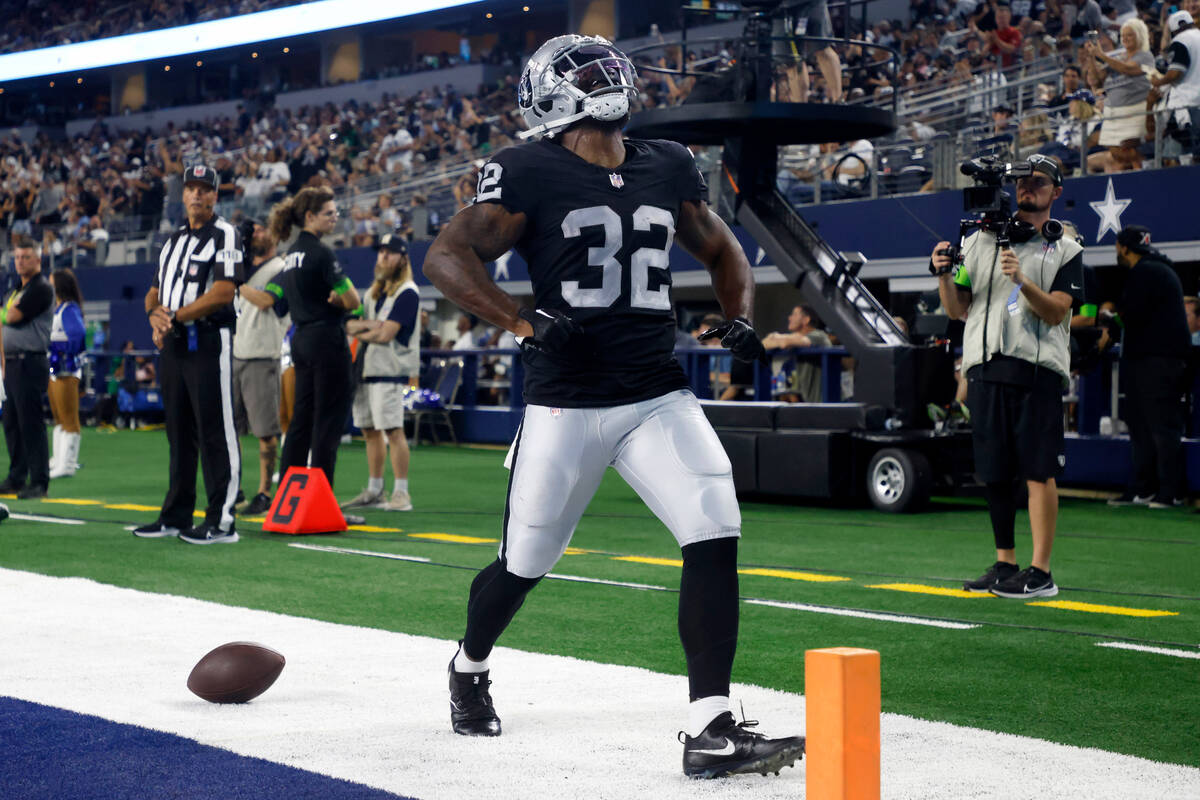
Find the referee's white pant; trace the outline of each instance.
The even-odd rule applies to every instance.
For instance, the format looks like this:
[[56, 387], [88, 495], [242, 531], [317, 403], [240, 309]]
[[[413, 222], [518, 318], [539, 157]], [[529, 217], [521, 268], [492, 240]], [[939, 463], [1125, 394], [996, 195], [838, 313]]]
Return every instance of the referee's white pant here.
[[505, 465], [511, 470], [500, 555], [510, 573], [525, 578], [537, 578], [549, 572], [565, 550], [607, 467], [612, 465], [683, 546], [711, 539], [740, 536], [740, 512], [735, 494], [730, 461], [692, 392], [680, 389], [648, 401], [606, 408], [557, 408], [529, 405]]
[[233, 419], [232, 372], [232, 334], [228, 328], [208, 328], [197, 332], [197, 350], [188, 351], [186, 334], [169, 336], [162, 352], [159, 376], [162, 387], [166, 431], [170, 448], [170, 483], [159, 518], [164, 524], [184, 530], [192, 527], [196, 498], [197, 457], [202, 464], [207, 496], [205, 522], [226, 532], [233, 526], [235, 501], [240, 483], [241, 453]]

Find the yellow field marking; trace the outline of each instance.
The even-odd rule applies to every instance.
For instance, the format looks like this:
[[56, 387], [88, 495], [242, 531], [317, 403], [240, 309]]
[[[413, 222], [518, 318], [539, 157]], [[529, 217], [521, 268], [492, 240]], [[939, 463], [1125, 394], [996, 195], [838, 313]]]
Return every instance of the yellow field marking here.
[[1040, 606], [1093, 613], [1140, 617], [1178, 616], [1178, 612], [1160, 610], [1123, 607], [1085, 603], [1061, 600], [1027, 602], [1025, 605]]
[[55, 498], [43, 498], [41, 502], [46, 503], [83, 506], [92, 505], [103, 505], [102, 501], [83, 499]]
[[7, 494], [0, 494], [0, 499], [18, 499], [16, 493], [9, 493]]
[[350, 530], [366, 532], [389, 533], [401, 533], [403, 529], [362, 524], [363, 525], [348, 525], [347, 529]]
[[564, 555], [577, 555], [592, 554], [600, 551], [598, 551], [581, 548], [571, 547], [567, 547], [564, 552]]
[[490, 543], [496, 543], [498, 540], [494, 538], [486, 538], [436, 532], [434, 533], [416, 533], [408, 534], [409, 538], [414, 538], [453, 543], [471, 544]]
[[738, 569], [739, 574], [746, 575], [782, 578], [784, 579], [823, 583], [849, 581], [850, 578], [832, 575], [789, 570], [757, 568]]
[[255, 517], [239, 517], [240, 520], [244, 522], [259, 524], [265, 523], [267, 517], [263, 516], [259, 516]]
[[682, 567], [683, 563], [681, 559], [671, 559], [636, 556], [619, 556], [612, 559], [615, 560], [636, 563], [663, 566]]
[[103, 507], [107, 509], [118, 510], [145, 511], [157, 511], [161, 509], [157, 506], [151, 506], [128, 503], [122, 504], [107, 504]]
[[972, 599], [977, 598], [995, 598], [989, 593], [976, 593], [958, 589], [906, 583], [894, 583], [890, 584], [869, 585], [864, 588], [883, 589], [906, 592]]

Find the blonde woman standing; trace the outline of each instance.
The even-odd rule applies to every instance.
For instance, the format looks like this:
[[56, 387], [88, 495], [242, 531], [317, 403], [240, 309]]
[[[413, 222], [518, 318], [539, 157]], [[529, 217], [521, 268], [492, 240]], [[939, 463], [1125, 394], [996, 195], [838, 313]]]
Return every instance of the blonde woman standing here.
[[[364, 318], [347, 322], [347, 331], [359, 341], [355, 367], [358, 383], [353, 404], [354, 424], [363, 431], [366, 441], [369, 478], [368, 486], [356, 497], [344, 504], [343, 508], [373, 506], [392, 511], [407, 511], [413, 509], [407, 481], [410, 453], [404, 430], [403, 392], [419, 371], [420, 316], [418, 288], [413, 280], [406, 242], [396, 234], [385, 234], [379, 242], [374, 281], [363, 299]], [[390, 449], [394, 483], [390, 497], [385, 499], [383, 487], [385, 449]]]
[[1152, 86], [1146, 72], [1153, 69], [1155, 61], [1149, 47], [1149, 35], [1147, 27], [1140, 19], [1132, 19], [1120, 27], [1121, 49], [1106, 55], [1096, 42], [1085, 42], [1084, 52], [1092, 58], [1087, 64], [1093, 86], [1104, 86], [1105, 100], [1099, 144], [1109, 148], [1114, 171], [1137, 169], [1142, 164], [1138, 148], [1146, 136], [1146, 98]]
[[48, 387], [48, 398], [55, 423], [52, 439], [53, 450], [50, 461], [50, 479], [73, 476], [76, 470], [81, 437], [79, 410], [80, 355], [85, 348], [85, 330], [82, 309], [83, 301], [76, 277], [69, 267], [52, 272], [50, 279], [57, 301], [52, 322], [49, 351], [50, 380]]

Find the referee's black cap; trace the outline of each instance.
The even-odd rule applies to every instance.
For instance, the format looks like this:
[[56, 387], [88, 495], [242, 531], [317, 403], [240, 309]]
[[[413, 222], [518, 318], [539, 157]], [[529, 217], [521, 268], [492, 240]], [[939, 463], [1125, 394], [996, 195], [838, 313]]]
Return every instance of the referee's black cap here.
[[202, 183], [214, 190], [218, 189], [219, 181], [217, 171], [207, 165], [199, 164], [195, 164], [185, 169], [184, 174], [184, 184], [195, 182]]
[[385, 233], [379, 240], [375, 247], [376, 250], [386, 250], [403, 255], [407, 255], [408, 251], [408, 247], [403, 237], [394, 233]]

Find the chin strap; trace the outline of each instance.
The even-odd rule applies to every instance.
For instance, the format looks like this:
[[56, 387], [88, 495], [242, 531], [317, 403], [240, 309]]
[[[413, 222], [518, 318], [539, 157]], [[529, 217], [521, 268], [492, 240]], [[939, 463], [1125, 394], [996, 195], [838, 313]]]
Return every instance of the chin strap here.
[[561, 128], [571, 124], [579, 120], [591, 116], [585, 111], [581, 111], [576, 114], [537, 126], [526, 131], [522, 131], [517, 133], [518, 138], [525, 140], [533, 138], [539, 138], [544, 135], [552, 137]]

